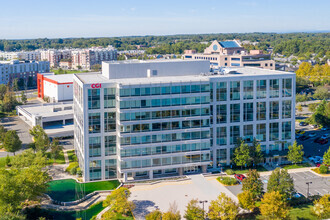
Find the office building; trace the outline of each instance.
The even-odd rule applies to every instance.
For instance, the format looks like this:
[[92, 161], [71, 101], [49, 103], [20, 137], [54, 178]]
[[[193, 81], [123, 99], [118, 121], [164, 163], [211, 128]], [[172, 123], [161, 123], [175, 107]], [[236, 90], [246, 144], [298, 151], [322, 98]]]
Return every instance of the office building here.
[[0, 84], [5, 84], [12, 83], [14, 79], [18, 79], [20, 84], [21, 83], [25, 85], [24, 86], [29, 88], [32, 87], [36, 86], [37, 74], [38, 73], [45, 73], [50, 71], [49, 61], [25, 61], [13, 60], [11, 61], [0, 61]]
[[235, 40], [231, 41], [213, 41], [210, 46], [205, 49], [203, 53], [197, 53], [193, 50], [186, 50], [184, 55], [184, 59], [202, 60], [206, 60], [210, 61], [211, 69], [218, 69], [221, 67], [257, 67], [267, 69], [275, 70], [275, 61], [271, 60], [271, 54], [263, 54], [263, 51], [259, 50], [252, 50], [251, 49], [249, 53], [245, 48], [240, 45], [238, 41]]
[[295, 74], [284, 72], [250, 67], [233, 69], [227, 69], [219, 74], [210, 73], [209, 61], [199, 60], [155, 60], [151, 61], [102, 62], [102, 74], [76, 73], [73, 78], [74, 96], [74, 143], [84, 181], [92, 181], [116, 178], [126, 181], [132, 178], [155, 178], [171, 175], [181, 175], [197, 172], [205, 172], [209, 169], [230, 165], [234, 147], [240, 136], [250, 145], [254, 137], [260, 141], [265, 157], [265, 163], [282, 163], [288, 146], [294, 141]]

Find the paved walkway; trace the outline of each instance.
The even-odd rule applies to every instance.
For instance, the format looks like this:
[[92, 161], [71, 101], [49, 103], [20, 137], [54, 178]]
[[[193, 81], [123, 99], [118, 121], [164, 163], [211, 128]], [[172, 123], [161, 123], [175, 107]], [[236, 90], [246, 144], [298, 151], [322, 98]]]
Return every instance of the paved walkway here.
[[171, 203], [176, 202], [179, 211], [181, 215], [184, 215], [188, 202], [192, 199], [205, 200], [209, 201], [205, 205], [205, 209], [207, 210], [211, 200], [215, 200], [221, 192], [225, 193], [229, 196], [235, 201], [238, 199], [227, 189], [216, 180], [216, 177], [208, 177], [206, 178], [200, 174], [196, 175], [190, 175], [191, 180], [187, 180], [178, 182], [170, 182], [160, 183], [152, 185], [146, 185], [134, 186], [131, 190], [131, 195], [130, 200], [134, 202], [137, 208], [134, 211], [134, 215], [136, 219], [143, 219], [146, 214], [156, 209], [160, 209], [162, 211], [167, 211]]

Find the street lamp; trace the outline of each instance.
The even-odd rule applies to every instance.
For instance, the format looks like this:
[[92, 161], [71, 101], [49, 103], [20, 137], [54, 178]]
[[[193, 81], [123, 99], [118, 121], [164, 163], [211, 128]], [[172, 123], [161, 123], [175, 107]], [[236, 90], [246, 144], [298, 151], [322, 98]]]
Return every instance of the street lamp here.
[[204, 204], [208, 202], [207, 200], [203, 200], [198, 202], [203, 204], [203, 218], [205, 216], [204, 205]]
[[307, 186], [307, 198], [309, 198], [309, 185], [313, 183], [311, 182], [306, 182]]

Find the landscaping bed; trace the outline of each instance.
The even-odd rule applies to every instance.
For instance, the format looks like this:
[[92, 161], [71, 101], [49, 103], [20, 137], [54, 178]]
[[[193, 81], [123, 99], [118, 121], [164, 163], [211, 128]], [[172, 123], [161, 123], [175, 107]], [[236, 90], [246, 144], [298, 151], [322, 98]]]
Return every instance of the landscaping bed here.
[[281, 166], [282, 168], [287, 169], [296, 169], [301, 168], [310, 167], [312, 166], [308, 163], [303, 163], [301, 164], [297, 164], [285, 165]]
[[235, 178], [229, 177], [218, 177], [217, 180], [222, 184], [226, 186], [238, 185], [239, 184], [237, 180]]

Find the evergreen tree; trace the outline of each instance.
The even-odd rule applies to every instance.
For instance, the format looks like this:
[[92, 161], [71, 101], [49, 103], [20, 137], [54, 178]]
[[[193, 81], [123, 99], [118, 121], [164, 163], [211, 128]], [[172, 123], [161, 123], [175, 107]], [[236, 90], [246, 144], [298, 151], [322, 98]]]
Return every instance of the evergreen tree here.
[[254, 138], [253, 141], [252, 145], [250, 147], [250, 158], [253, 164], [253, 166], [255, 166], [260, 163], [263, 162], [264, 157], [262, 152], [260, 143]]
[[243, 141], [242, 141], [239, 147], [235, 148], [234, 155], [234, 161], [237, 166], [241, 166], [241, 170], [244, 165], [250, 166], [250, 147]]
[[267, 192], [270, 192], [277, 191], [286, 199], [291, 198], [293, 193], [295, 192], [293, 180], [292, 178], [287, 171], [288, 170], [277, 168], [271, 173], [267, 185]]
[[261, 197], [263, 190], [263, 184], [260, 178], [260, 176], [257, 170], [252, 170], [250, 169], [247, 174], [247, 178], [244, 179], [242, 183], [243, 184], [242, 189], [244, 191], [248, 191], [252, 194], [253, 198], [254, 199], [258, 199], [256, 198]]
[[23, 104], [26, 104], [27, 102], [27, 98], [24, 92], [25, 91], [21, 91], [21, 100]]
[[15, 152], [21, 149], [22, 147], [22, 143], [17, 134], [15, 130], [9, 130], [8, 132], [7, 130], [4, 140], [3, 145], [4, 149], [8, 152], [12, 152], [15, 156]]

